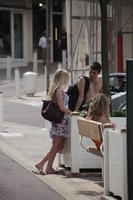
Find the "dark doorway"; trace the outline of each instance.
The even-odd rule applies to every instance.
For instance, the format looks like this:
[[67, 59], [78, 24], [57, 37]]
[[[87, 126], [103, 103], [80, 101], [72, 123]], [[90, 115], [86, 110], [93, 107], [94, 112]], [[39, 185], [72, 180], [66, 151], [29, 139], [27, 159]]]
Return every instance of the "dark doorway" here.
[[64, 0], [52, 0], [53, 10], [53, 60], [57, 62], [62, 60], [62, 57], [61, 50], [58, 45], [59, 39], [61, 39], [61, 32], [62, 22], [63, 8]]
[[7, 11], [3, 10], [5, 11], [0, 10], [0, 28], [1, 26], [0, 33], [0, 56], [1, 58], [5, 58], [9, 55], [11, 55], [11, 22], [10, 11]]
[[[53, 57], [53, 61], [57, 62], [62, 60], [61, 51], [58, 46], [58, 42], [60, 38], [61, 32], [62, 22], [63, 8], [64, 0], [52, 0], [52, 4], [53, 22]], [[38, 49], [38, 45], [39, 39], [46, 28], [46, 7], [45, 2], [46, 1], [42, 0], [40, 2], [42, 2], [42, 6], [39, 5], [39, 1], [38, 1], [34, 0], [33, 1], [33, 51], [37, 49]], [[38, 59], [40, 59], [40, 54], [38, 51]]]
[[62, 19], [62, 15], [57, 14], [59, 15], [54, 14], [53, 17], [53, 57], [54, 61], [59, 62], [57, 61], [61, 61], [62, 57], [61, 54], [61, 50], [58, 45], [58, 44], [60, 37], [61, 33]]
[[[46, 10], [45, 3], [44, 5], [43, 3], [41, 7], [38, 2], [33, 2], [33, 50], [37, 49], [38, 47], [39, 38], [41, 37], [44, 31], [45, 29], [46, 31]], [[38, 58], [40, 58], [40, 54], [38, 54]]]

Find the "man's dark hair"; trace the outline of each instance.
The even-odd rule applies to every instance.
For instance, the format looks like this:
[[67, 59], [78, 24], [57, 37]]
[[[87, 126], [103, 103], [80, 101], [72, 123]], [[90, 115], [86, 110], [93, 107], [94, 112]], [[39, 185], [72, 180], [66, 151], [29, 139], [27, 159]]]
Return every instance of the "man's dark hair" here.
[[97, 62], [93, 62], [93, 64], [89, 67], [93, 70], [97, 70], [98, 71], [98, 75], [99, 74], [102, 68], [101, 64]]

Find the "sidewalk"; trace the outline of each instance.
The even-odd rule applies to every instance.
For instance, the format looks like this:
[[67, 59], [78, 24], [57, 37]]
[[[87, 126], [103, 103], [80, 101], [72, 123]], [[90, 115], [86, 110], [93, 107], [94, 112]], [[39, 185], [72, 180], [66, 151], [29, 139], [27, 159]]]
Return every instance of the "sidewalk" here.
[[[36, 162], [38, 162], [47, 151], [48, 151], [51, 144], [51, 140], [49, 136], [48, 130], [45, 128], [41, 128], [23, 125], [12, 123], [4, 123], [3, 127], [0, 131], [0, 150], [18, 163], [29, 171], [35, 170], [34, 166]], [[67, 200], [81, 200], [79, 199], [86, 200], [96, 200], [101, 199], [101, 195], [103, 195], [103, 182], [100, 174], [96, 173], [89, 173], [84, 176], [80, 174], [75, 177], [73, 176], [68, 178], [68, 177], [62, 174], [58, 175], [48, 175], [44, 176], [36, 175], [40, 180], [47, 184], [57, 192], [63, 196]], [[15, 101], [19, 103], [35, 106], [41, 106], [40, 102], [44, 97], [44, 91], [36, 93], [35, 97], [27, 97], [24, 95], [20, 98], [13, 97], [8, 100], [10, 101]], [[57, 156], [54, 163], [54, 167], [58, 166], [57, 165]]]
[[[18, 67], [20, 75], [21, 79], [22, 78], [24, 73], [28, 71], [31, 71], [32, 73], [33, 69], [33, 64], [30, 64], [26, 66], [22, 66]], [[38, 68], [37, 66], [38, 75], [40, 75], [44, 74], [44, 65], [42, 63], [38, 62]], [[5, 80], [7, 75], [6, 73], [7, 73], [6, 69], [0, 69], [0, 80]], [[58, 63], [51, 63], [50, 69], [51, 71], [52, 74], [57, 68]], [[11, 70], [11, 79], [14, 79], [15, 77], [15, 71], [16, 67], [12, 67]]]

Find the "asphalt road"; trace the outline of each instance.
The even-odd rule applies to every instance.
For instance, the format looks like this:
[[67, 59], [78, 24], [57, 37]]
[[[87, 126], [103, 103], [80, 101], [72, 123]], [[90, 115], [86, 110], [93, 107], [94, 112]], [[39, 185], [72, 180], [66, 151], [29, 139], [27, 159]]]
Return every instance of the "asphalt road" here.
[[19, 103], [12, 102], [6, 101], [4, 103], [4, 121], [7, 122], [13, 122], [15, 123], [27, 125], [40, 127], [44, 127], [44, 121], [42, 117], [41, 116], [41, 108], [39, 107], [32, 106]]
[[0, 200], [61, 200], [65, 199], [58, 194], [46, 184], [45, 184], [38, 179], [31, 171], [31, 173], [19, 165], [14, 161], [9, 158], [2, 153], [0, 151], [0, 196]]
[[[44, 123], [43, 119], [41, 116], [40, 111], [40, 107], [37, 107], [23, 104], [15, 102], [11, 102], [10, 99], [10, 98], [15, 97], [16, 93], [15, 88], [15, 82], [13, 81], [9, 81], [6, 85], [6, 81], [2, 82], [0, 82], [0, 90], [3, 94], [4, 113], [4, 121], [10, 122], [14, 122], [20, 124], [18, 123], [22, 124], [41, 127], [44, 127], [43, 123]], [[38, 82], [38, 90], [43, 88], [43, 78], [41, 78]]]

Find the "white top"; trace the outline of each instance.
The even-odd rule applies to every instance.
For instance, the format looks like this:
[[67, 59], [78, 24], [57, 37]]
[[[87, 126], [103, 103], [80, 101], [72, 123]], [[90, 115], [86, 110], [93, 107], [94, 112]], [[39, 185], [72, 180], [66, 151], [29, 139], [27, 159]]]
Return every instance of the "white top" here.
[[45, 37], [43, 36], [42, 36], [39, 41], [39, 46], [42, 48], [46, 48], [47, 46], [47, 42]]

